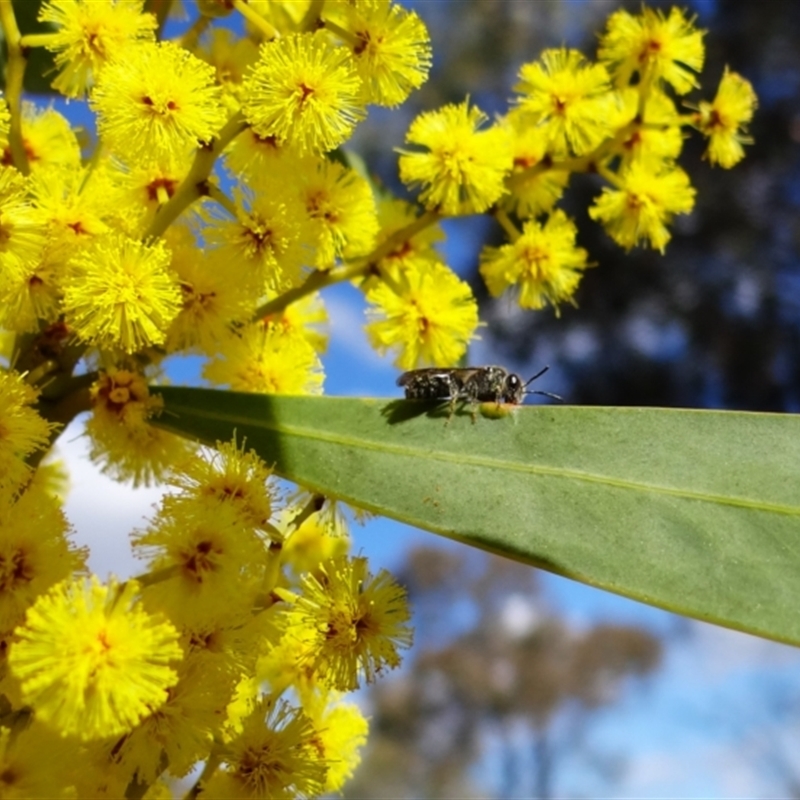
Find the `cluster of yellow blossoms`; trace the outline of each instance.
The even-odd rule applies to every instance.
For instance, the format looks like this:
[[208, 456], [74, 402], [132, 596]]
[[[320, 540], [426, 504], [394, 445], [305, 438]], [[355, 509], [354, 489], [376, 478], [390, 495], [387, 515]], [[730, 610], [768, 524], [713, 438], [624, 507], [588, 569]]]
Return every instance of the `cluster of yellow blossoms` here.
[[[708, 159], [726, 168], [740, 161], [756, 99], [748, 81], [726, 70], [715, 99], [680, 112], [675, 98], [693, 90], [704, 58], [702, 35], [680, 11], [612, 14], [595, 64], [565, 47], [521, 67], [517, 98], [507, 115], [492, 121], [468, 102], [421, 114], [411, 125], [398, 163], [402, 181], [419, 189], [419, 207], [375, 186], [343, 146], [371, 105], [395, 107], [426, 80], [431, 61], [428, 33], [418, 15], [386, 0], [197, 0], [198, 16], [174, 42], [161, 36], [164, 19], [143, 11], [143, 0], [46, 0], [39, 14], [48, 31], [21, 36], [11, 0], [0, 0], [0, 18], [8, 54], [5, 91], [0, 107], [0, 354], [8, 365], [0, 373], [0, 797], [170, 797], [166, 781], [193, 775], [188, 797], [306, 797], [340, 790], [358, 762], [367, 722], [341, 695], [399, 664], [399, 651], [410, 644], [409, 614], [403, 590], [385, 572], [371, 577], [364, 558], [349, 556], [342, 516], [333, 500], [288, 493], [244, 442], [204, 451], [147, 424], [162, 406], [147, 384], [159, 381], [165, 357], [191, 353], [204, 358], [203, 375], [211, 384], [243, 391], [291, 394], [321, 393], [327, 320], [320, 289], [349, 280], [367, 299], [366, 335], [379, 352], [394, 351], [399, 368], [457, 364], [479, 325], [471, 288], [446, 265], [436, 248], [445, 216], [492, 213], [510, 240], [481, 254], [480, 271], [494, 296], [513, 286], [526, 309], [571, 302], [587, 263], [574, 223], [556, 206], [573, 172], [595, 173], [608, 182], [589, 212], [621, 246], [666, 246], [672, 217], [691, 211], [695, 193], [677, 162], [687, 125], [709, 136]], [[72, 544], [61, 504], [64, 476], [42, 459], [64, 425], [86, 410], [91, 458], [108, 474], [135, 484], [161, 481], [173, 487], [148, 525], [131, 539], [146, 568], [135, 580], [102, 582], [86, 573], [86, 552]], [[88, 100], [99, 139], [90, 153], [85, 135], [54, 109], [26, 103], [21, 96], [27, 55], [36, 46], [52, 51], [58, 71], [51, 86], [68, 98]], [[243, 16], [245, 33], [236, 37], [224, 20], [229, 13]]]

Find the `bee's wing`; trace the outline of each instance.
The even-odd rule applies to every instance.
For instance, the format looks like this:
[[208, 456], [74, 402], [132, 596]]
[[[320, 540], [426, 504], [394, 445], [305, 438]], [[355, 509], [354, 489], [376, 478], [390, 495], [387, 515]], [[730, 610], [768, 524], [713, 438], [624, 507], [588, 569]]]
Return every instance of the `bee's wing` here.
[[455, 368], [450, 371], [462, 384], [483, 371], [486, 368], [480, 367], [464, 367], [462, 368]]
[[439, 375], [446, 376], [451, 370], [433, 367], [429, 368], [424, 368], [407, 371], [399, 376], [396, 382], [397, 386], [405, 386], [416, 378], [424, 376], [434, 376]]

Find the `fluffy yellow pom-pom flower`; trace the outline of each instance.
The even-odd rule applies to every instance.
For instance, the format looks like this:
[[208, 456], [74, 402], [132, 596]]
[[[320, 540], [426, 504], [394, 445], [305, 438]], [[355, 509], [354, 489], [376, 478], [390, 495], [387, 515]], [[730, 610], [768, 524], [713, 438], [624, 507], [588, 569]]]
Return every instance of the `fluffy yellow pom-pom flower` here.
[[273, 502], [278, 494], [277, 486], [271, 479], [271, 471], [253, 450], [246, 450], [246, 441], [239, 446], [235, 440], [231, 442], [218, 442], [215, 449], [205, 449], [195, 454], [174, 471], [167, 482], [183, 491], [178, 495], [170, 495], [164, 498], [164, 507], [176, 512], [195, 503], [211, 500], [230, 505], [235, 509], [243, 526], [261, 530], [265, 529], [273, 513]]
[[67, 538], [68, 524], [56, 498], [49, 496], [45, 488], [34, 482], [19, 497], [6, 490], [0, 490], [0, 614], [0, 631], [10, 630], [20, 623], [26, 610], [38, 596], [58, 582], [67, 578], [74, 572], [83, 568], [87, 552], [73, 548]]
[[413, 89], [420, 87], [427, 78], [431, 63], [431, 48], [427, 29], [416, 13], [384, 0], [361, 0], [347, 6], [345, 17], [345, 28], [354, 38], [349, 41], [358, 71], [363, 83], [365, 101], [388, 106], [396, 106], [403, 102]]
[[290, 707], [285, 701], [279, 702], [268, 698], [258, 702], [250, 714], [243, 720], [241, 731], [226, 747], [226, 767], [211, 778], [204, 793], [211, 797], [229, 800], [244, 798], [263, 798], [267, 800], [291, 800], [318, 796], [323, 793], [326, 783], [327, 763], [320, 755], [317, 731], [308, 717], [299, 709]]
[[99, 464], [103, 472], [121, 481], [131, 480], [134, 486], [151, 485], [162, 478], [169, 468], [183, 461], [194, 446], [186, 440], [148, 424], [148, 420], [159, 413], [163, 404], [159, 396], [150, 394], [144, 375], [126, 370], [111, 369], [101, 373], [97, 381], [91, 388], [92, 413], [85, 426], [91, 443], [90, 458]]
[[[65, 117], [53, 108], [41, 108], [29, 102], [23, 103], [22, 125], [22, 139], [31, 171], [45, 167], [56, 166], [80, 167], [80, 148], [76, 134]], [[13, 158], [7, 136], [0, 124], [0, 149], [2, 153], [0, 160], [5, 164], [13, 164]]]
[[267, 323], [250, 325], [238, 334], [230, 337], [221, 344], [217, 356], [206, 364], [203, 373], [204, 377], [213, 383], [230, 386], [234, 391], [243, 391], [282, 394], [318, 394], [322, 392], [323, 375], [322, 366], [314, 349], [303, 335], [280, 324]]
[[621, 174], [621, 189], [606, 188], [589, 211], [591, 218], [602, 222], [610, 236], [624, 248], [629, 249], [643, 241], [649, 241], [652, 247], [663, 252], [671, 236], [667, 227], [675, 214], [685, 214], [690, 212], [694, 205], [695, 190], [690, 184], [688, 175], [679, 168], [665, 164], [634, 162]]
[[103, 346], [120, 348], [129, 354], [147, 346], [163, 343], [170, 324], [181, 309], [181, 297], [175, 278], [169, 271], [170, 253], [161, 241], [146, 245], [117, 232], [95, 239], [77, 253], [69, 262], [72, 274], [64, 289], [64, 308], [68, 323], [80, 339]]
[[143, 0], [49, 0], [40, 8], [39, 21], [53, 24], [56, 29], [46, 47], [54, 52], [56, 65], [61, 71], [52, 84], [54, 88], [69, 97], [81, 97], [91, 85], [98, 71], [125, 46], [132, 42], [152, 40], [158, 22], [153, 14], [143, 13]]
[[[64, 738], [35, 719], [18, 728], [0, 727], [0, 788], [4, 800], [27, 800], [35, 798], [58, 798], [64, 796], [66, 786], [70, 785], [76, 769], [80, 769], [76, 763], [76, 750], [74, 741]], [[46, 756], [46, 767], [43, 766], [43, 756]]]
[[14, 372], [0, 372], [0, 488], [16, 490], [19, 484], [26, 479], [30, 471], [23, 460], [30, 454], [45, 447], [48, 443], [51, 432], [58, 426], [44, 420], [31, 406], [36, 402], [39, 394], [37, 390], [25, 383], [22, 376]]
[[678, 94], [685, 94], [698, 84], [694, 74], [702, 69], [704, 60], [703, 32], [694, 28], [693, 20], [687, 19], [679, 8], [672, 7], [667, 17], [661, 10], [643, 7], [641, 15], [633, 15], [625, 10], [618, 10], [609, 17], [606, 31], [601, 38], [598, 54], [600, 60], [608, 65], [615, 77], [617, 86], [622, 87], [628, 85], [633, 74], [637, 71], [643, 81], [664, 81], [670, 84]]
[[97, 128], [103, 142], [119, 156], [131, 161], [141, 158], [166, 157], [211, 140], [225, 119], [220, 90], [215, 84], [214, 68], [173, 43], [148, 43], [123, 49], [101, 73], [90, 99], [91, 106], [98, 114]]
[[530, 124], [525, 118], [525, 114], [517, 107], [507, 115], [506, 120], [512, 135], [512, 148], [514, 168], [514, 174], [509, 183], [511, 194], [503, 198], [503, 205], [515, 211], [520, 218], [531, 218], [550, 211], [563, 194], [570, 178], [570, 171], [551, 169], [552, 158], [548, 150], [550, 143], [546, 128]]
[[514, 88], [521, 93], [519, 108], [531, 125], [543, 128], [548, 141], [548, 148], [554, 155], [563, 156], [571, 153], [581, 155], [597, 147], [612, 131], [609, 119], [609, 112], [614, 102], [607, 71], [603, 65], [589, 63], [578, 51], [562, 48], [545, 50], [540, 61], [523, 65], [520, 71], [521, 82]]
[[757, 98], [752, 86], [746, 79], [736, 73], [731, 72], [726, 68], [713, 102], [700, 102], [695, 124], [709, 139], [709, 145], [705, 155], [711, 163], [729, 169], [739, 162], [744, 156], [743, 144], [751, 144], [753, 140], [742, 131], [751, 120], [757, 104]]
[[29, 184], [23, 176], [14, 169], [0, 166], [0, 288], [10, 276], [8, 272], [21, 273], [28, 267], [39, 261], [46, 238], [47, 230], [43, 213], [33, 207], [29, 197]]
[[353, 170], [326, 159], [320, 159], [303, 170], [298, 177], [300, 197], [316, 235], [317, 243], [316, 265], [322, 269], [333, 266], [335, 259], [344, 255], [351, 257], [365, 254], [373, 247], [378, 228], [378, 223], [374, 197], [369, 183]]
[[348, 138], [357, 122], [365, 116], [360, 98], [361, 82], [349, 51], [331, 46], [322, 34], [294, 34], [262, 45], [259, 60], [246, 79], [243, 88], [243, 112], [257, 134], [262, 137], [272, 136], [302, 151], [324, 152], [335, 148]]
[[352, 776], [361, 761], [361, 749], [366, 744], [369, 725], [367, 720], [357, 705], [343, 702], [337, 692], [330, 691], [321, 693], [308, 693], [302, 697], [304, 710], [310, 717], [318, 733], [322, 753], [329, 763], [325, 793], [341, 792], [345, 784]]
[[424, 186], [419, 199], [430, 209], [436, 209], [447, 215], [467, 214], [485, 211], [505, 192], [504, 177], [511, 170], [512, 162], [509, 134], [503, 127], [493, 127], [483, 131], [478, 128], [488, 119], [479, 109], [464, 103], [457, 105], [448, 105], [438, 110], [421, 114], [412, 122], [405, 141], [426, 147], [428, 152], [420, 153], [403, 151], [399, 161], [400, 176], [404, 183]]
[[400, 348], [400, 353], [394, 364], [403, 369], [411, 369], [422, 365], [453, 366], [463, 356], [478, 324], [477, 304], [469, 286], [447, 267], [440, 263], [417, 259], [398, 281], [397, 292], [383, 281], [367, 292], [369, 324], [365, 327], [371, 342], [380, 353], [392, 348]]
[[518, 285], [520, 290], [519, 303], [522, 308], [541, 309], [548, 303], [552, 304], [558, 315], [558, 303], [571, 300], [586, 267], [587, 251], [575, 246], [576, 226], [560, 208], [554, 212], [543, 226], [534, 221], [525, 222], [521, 235], [513, 242], [497, 248], [487, 247], [481, 255], [480, 270], [492, 295], [497, 297], [508, 287]]
[[143, 716], [151, 713], [166, 701], [168, 688], [177, 681], [177, 673], [168, 664], [183, 657], [176, 629], [163, 618], [146, 613], [135, 599], [139, 587], [132, 580], [122, 587], [114, 583], [104, 586], [95, 577], [89, 583], [83, 580], [63, 582], [44, 595], [28, 610], [25, 623], [15, 631], [20, 639], [12, 647], [8, 662], [12, 672], [21, 681], [24, 700], [33, 706], [37, 717], [63, 733], [88, 740], [123, 734], [133, 728]]
[[326, 686], [342, 691], [354, 690], [359, 687], [360, 676], [370, 683], [386, 669], [393, 669], [400, 665], [401, 658], [398, 651], [411, 645], [410, 613], [405, 591], [385, 570], [374, 577], [368, 571], [367, 558], [338, 557], [321, 566], [318, 574], [305, 578], [302, 594], [288, 614], [288, 628], [302, 638], [303, 632], [313, 632], [312, 638], [305, 644], [302, 658]]
[[[275, 179], [272, 175], [263, 175], [233, 190], [236, 214], [234, 220], [211, 209], [208, 215], [209, 223], [204, 233], [207, 242], [225, 263], [228, 277], [249, 288], [254, 295], [259, 296], [267, 289], [275, 292], [293, 287], [301, 282], [305, 267], [311, 259], [310, 247], [315, 238], [316, 231], [302, 203], [298, 192], [286, 192], [286, 183]], [[296, 174], [285, 180], [297, 184]]]

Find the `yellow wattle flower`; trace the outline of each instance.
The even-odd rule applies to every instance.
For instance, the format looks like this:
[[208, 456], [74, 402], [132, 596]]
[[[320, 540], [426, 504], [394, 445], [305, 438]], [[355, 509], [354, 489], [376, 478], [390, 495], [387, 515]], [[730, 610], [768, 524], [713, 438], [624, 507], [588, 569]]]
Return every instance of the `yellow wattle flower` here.
[[[361, 0], [361, 2], [347, 5], [343, 25], [352, 38], [349, 42], [356, 66], [363, 83], [363, 98], [365, 102], [388, 106], [396, 106], [403, 102], [414, 89], [418, 88], [426, 81], [431, 64], [431, 46], [426, 26], [415, 12], [407, 10], [396, 4], [379, 0]], [[336, 5], [330, 4], [325, 10], [337, 11]]]
[[466, 101], [460, 105], [451, 104], [437, 110], [420, 114], [412, 123], [406, 135], [406, 142], [426, 147], [427, 152], [401, 151], [399, 166], [401, 180], [410, 186], [421, 185], [420, 201], [429, 209], [437, 210], [446, 215], [470, 214], [485, 211], [506, 192], [504, 180], [512, 165], [509, 135], [503, 127], [494, 126], [485, 130], [479, 130], [488, 117]]
[[691, 185], [687, 174], [678, 167], [667, 164], [644, 162], [633, 162], [620, 176], [621, 188], [605, 188], [589, 211], [591, 218], [602, 222], [610, 236], [625, 249], [629, 249], [643, 242], [647, 242], [662, 253], [671, 236], [667, 226], [676, 214], [687, 214], [693, 209], [696, 191]]
[[135, 581], [120, 585], [114, 582], [104, 585], [94, 578], [88, 582], [82, 580], [62, 582], [38, 599], [27, 612], [25, 623], [16, 630], [18, 640], [12, 647], [9, 657], [10, 670], [21, 681], [24, 700], [34, 708], [36, 717], [64, 734], [89, 740], [121, 735], [129, 731], [146, 715], [151, 713], [167, 700], [167, 689], [177, 681], [177, 673], [168, 665], [182, 658], [176, 628], [162, 617], [146, 613], [136, 599], [139, 589]]
[[548, 139], [548, 148], [553, 155], [564, 157], [570, 154], [582, 155], [596, 148], [612, 131], [609, 116], [615, 102], [611, 89], [608, 73], [603, 65], [589, 63], [578, 51], [561, 48], [547, 50], [542, 53], [540, 61], [524, 64], [520, 70], [520, 81], [514, 89], [521, 94], [518, 100], [518, 109], [530, 125], [541, 128]]
[[33, 407], [39, 396], [39, 392], [24, 381], [23, 376], [13, 371], [0, 371], [0, 488], [15, 492], [32, 472], [25, 462], [26, 457], [48, 445], [52, 433], [58, 426], [43, 419]]
[[321, 269], [333, 267], [336, 259], [346, 256], [351, 258], [368, 253], [373, 248], [378, 229], [378, 223], [373, 193], [368, 181], [353, 170], [326, 159], [313, 160], [298, 176], [300, 198], [316, 235], [316, 266]]
[[180, 295], [175, 277], [169, 270], [170, 252], [160, 240], [147, 245], [117, 232], [95, 239], [74, 255], [70, 262], [71, 274], [64, 288], [64, 309], [68, 323], [82, 341], [133, 353], [151, 345], [163, 343], [170, 324], [180, 310]]
[[[24, 102], [22, 109], [22, 135], [29, 166], [33, 171], [45, 167], [61, 166], [76, 168], [80, 166], [81, 154], [77, 136], [68, 119], [53, 108], [41, 108], [30, 102]], [[2, 151], [2, 162], [10, 164], [13, 160], [7, 137], [0, 124], [0, 151]]]
[[55, 64], [61, 71], [51, 85], [66, 96], [75, 98], [83, 96], [92, 85], [101, 69], [124, 48], [133, 43], [153, 40], [157, 22], [153, 14], [143, 12], [144, 0], [47, 0], [39, 10], [38, 20], [55, 26], [56, 30], [50, 37], [47, 48], [55, 53]]
[[729, 170], [744, 157], [744, 144], [750, 144], [754, 141], [745, 132], [747, 124], [751, 121], [757, 104], [757, 97], [749, 81], [726, 67], [715, 98], [711, 103], [704, 101], [699, 104], [695, 126], [710, 138], [705, 156], [712, 163]]
[[350, 136], [355, 126], [365, 115], [360, 97], [361, 82], [348, 49], [330, 45], [323, 34], [294, 34], [263, 44], [259, 59], [246, 78], [243, 89], [243, 112], [257, 134], [262, 137], [275, 136], [280, 143], [286, 143], [302, 152], [326, 152], [338, 146]]
[[181, 494], [164, 497], [164, 508], [169, 509], [174, 513], [198, 501], [213, 500], [229, 505], [235, 510], [244, 526], [263, 531], [275, 529], [268, 524], [273, 514], [273, 503], [281, 497], [270, 470], [254, 450], [246, 450], [246, 441], [238, 446], [235, 440], [228, 442], [218, 442], [215, 449], [204, 449], [194, 454], [179, 466], [168, 479], [169, 484], [181, 490]]
[[480, 271], [492, 295], [497, 297], [510, 287], [519, 287], [519, 304], [522, 308], [539, 309], [550, 303], [558, 316], [558, 303], [571, 302], [587, 264], [587, 251], [575, 245], [577, 226], [558, 208], [543, 225], [533, 221], [525, 221], [522, 234], [514, 241], [496, 248], [486, 247], [481, 255]]
[[302, 593], [288, 613], [288, 629], [309, 633], [312, 637], [303, 644], [303, 662], [325, 686], [341, 691], [351, 691], [359, 687], [361, 678], [370, 684], [385, 670], [397, 668], [401, 660], [399, 650], [410, 647], [413, 638], [410, 623], [410, 611], [404, 589], [383, 569], [376, 577], [369, 574], [367, 559], [362, 557], [338, 557], [321, 565], [318, 575], [310, 575], [304, 580]]
[[58, 500], [48, 494], [46, 488], [35, 480], [25, 491], [17, 495], [5, 488], [0, 491], [0, 616], [0, 631], [10, 631], [23, 621], [24, 613], [38, 597], [60, 581], [83, 569], [87, 551], [75, 548], [68, 539], [70, 530]]
[[90, 98], [90, 105], [97, 113], [97, 128], [103, 143], [127, 162], [156, 157], [168, 158], [190, 147], [210, 142], [225, 121], [225, 112], [221, 103], [221, 91], [215, 83], [215, 75], [212, 67], [175, 43], [163, 42], [130, 46], [114, 54], [114, 58], [101, 72]]
[[267, 324], [253, 324], [231, 336], [221, 344], [218, 353], [204, 367], [203, 374], [206, 379], [218, 385], [228, 385], [232, 390], [277, 394], [321, 394], [324, 377], [321, 363], [313, 347], [302, 334], [286, 328], [279, 323], [268, 322]]
[[147, 381], [143, 375], [127, 370], [112, 368], [102, 372], [90, 390], [92, 413], [86, 424], [86, 433], [90, 441], [90, 459], [99, 465], [103, 472], [120, 481], [131, 481], [134, 486], [151, 485], [162, 480], [169, 469], [185, 460], [194, 447], [193, 443], [148, 424], [148, 420], [160, 413], [163, 404], [159, 396], [150, 394]]
[[226, 768], [217, 771], [209, 781], [205, 791], [209, 797], [233, 800], [237, 798], [262, 798], [266, 800], [291, 800], [295, 798], [316, 797], [324, 792], [328, 762], [320, 756], [316, 730], [311, 721], [299, 708], [293, 708], [284, 701], [277, 701], [268, 697], [256, 703], [252, 711], [241, 721], [241, 732], [226, 745]]
[[662, 10], [643, 7], [641, 15], [634, 15], [623, 9], [615, 12], [608, 18], [606, 32], [601, 36], [598, 59], [606, 65], [620, 88], [628, 85], [634, 73], [638, 73], [640, 81], [669, 83], [677, 94], [684, 94], [697, 86], [696, 74], [703, 68], [705, 52], [703, 42], [704, 31], [694, 28], [694, 19], [687, 19], [679, 8], [673, 7], [666, 16]]
[[477, 304], [469, 286], [445, 265], [439, 262], [417, 259], [398, 278], [396, 286], [391, 286], [385, 281], [379, 282], [367, 292], [368, 311], [367, 335], [375, 348], [381, 353], [391, 349], [400, 349], [395, 364], [402, 369], [412, 369], [423, 365], [450, 366], [457, 364], [466, 351], [468, 343], [474, 338], [478, 322]]

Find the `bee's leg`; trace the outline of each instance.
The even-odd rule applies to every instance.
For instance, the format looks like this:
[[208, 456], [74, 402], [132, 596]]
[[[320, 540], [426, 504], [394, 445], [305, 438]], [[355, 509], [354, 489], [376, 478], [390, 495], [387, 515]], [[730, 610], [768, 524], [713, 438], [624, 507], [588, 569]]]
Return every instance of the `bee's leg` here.
[[448, 404], [448, 415], [445, 423], [446, 428], [449, 424], [455, 413], [456, 407], [458, 400], [457, 396], [452, 396]]
[[453, 375], [448, 375], [448, 390], [449, 394], [448, 415], [445, 425], [448, 425], [455, 414], [456, 408], [460, 395], [458, 382], [456, 380]]
[[466, 399], [469, 401], [472, 424], [476, 424], [477, 420], [477, 410], [479, 406], [478, 391], [477, 385], [471, 382], [466, 389]]

